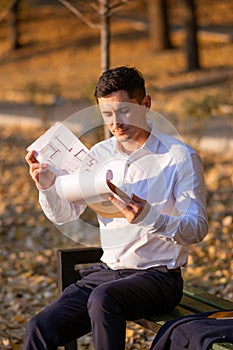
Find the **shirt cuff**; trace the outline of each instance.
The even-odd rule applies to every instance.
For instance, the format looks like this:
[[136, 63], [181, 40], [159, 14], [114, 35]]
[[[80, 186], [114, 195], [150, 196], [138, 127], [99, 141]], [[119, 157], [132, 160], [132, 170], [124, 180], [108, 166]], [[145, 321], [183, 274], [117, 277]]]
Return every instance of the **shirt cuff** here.
[[45, 198], [49, 198], [49, 201], [52, 202], [57, 200], [58, 196], [55, 185], [54, 183], [52, 186], [47, 189], [41, 190], [43, 189], [39, 189], [39, 191], [40, 197]]

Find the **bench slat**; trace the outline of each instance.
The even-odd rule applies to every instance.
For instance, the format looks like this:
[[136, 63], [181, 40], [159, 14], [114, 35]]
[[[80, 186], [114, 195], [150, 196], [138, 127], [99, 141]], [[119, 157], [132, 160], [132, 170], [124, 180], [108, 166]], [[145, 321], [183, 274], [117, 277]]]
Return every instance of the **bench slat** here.
[[215, 350], [233, 350], [233, 344], [231, 343], [227, 343], [223, 342], [225, 343], [216, 343], [212, 345], [212, 349]]
[[196, 300], [198, 300], [201, 302], [211, 306], [213, 310], [215, 308], [220, 310], [223, 309], [232, 309], [233, 307], [233, 306], [232, 302], [222, 298], [216, 296], [212, 294], [208, 293], [204, 291], [199, 290], [198, 288], [189, 286], [185, 286], [184, 289], [184, 293], [182, 293], [186, 296], [189, 296]]
[[183, 295], [182, 299], [180, 303], [180, 304], [183, 308], [188, 310], [194, 313], [210, 312], [215, 310], [219, 310], [219, 308], [215, 306], [211, 306], [205, 303], [194, 298], [187, 297], [186, 295]]

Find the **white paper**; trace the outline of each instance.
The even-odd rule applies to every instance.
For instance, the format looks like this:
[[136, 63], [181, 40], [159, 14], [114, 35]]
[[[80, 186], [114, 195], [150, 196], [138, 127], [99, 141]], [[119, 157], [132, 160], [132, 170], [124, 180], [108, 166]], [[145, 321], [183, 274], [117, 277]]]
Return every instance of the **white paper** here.
[[97, 177], [93, 173], [89, 172], [90, 173], [79, 173], [67, 175], [59, 176], [56, 179], [55, 185], [58, 194], [61, 198], [65, 199], [70, 202], [76, 202], [84, 200], [88, 203], [92, 203], [109, 199], [107, 195], [111, 194], [112, 191], [108, 187], [106, 179], [106, 174], [102, 174]]
[[82, 204], [86, 204], [96, 212], [101, 215], [105, 217], [124, 217], [118, 209], [113, 205], [109, 199], [109, 195], [116, 195], [120, 199], [126, 204], [130, 201], [130, 197], [128, 196], [112, 183], [109, 179], [109, 177], [112, 178], [111, 174], [111, 170], [96, 173], [95, 174], [91, 172], [87, 173], [79, 173], [67, 175], [59, 176], [57, 177], [55, 182], [56, 190], [60, 198], [64, 199], [72, 203]]
[[77, 172], [81, 169], [82, 172], [92, 171], [90, 170], [98, 163], [96, 159], [91, 156], [89, 151], [87, 147], [67, 128], [61, 123], [56, 123], [55, 125], [48, 129], [45, 133], [29, 146], [27, 147], [27, 151], [34, 150], [36, 151], [36, 157], [40, 163], [45, 163], [49, 164], [49, 169], [57, 175], [65, 174], [69, 174]]
[[37, 152], [35, 155], [38, 161], [49, 164], [49, 169], [57, 175], [55, 182], [56, 190], [60, 198], [64, 199], [72, 203], [84, 203], [101, 215], [107, 217], [124, 217], [121, 213], [111, 202], [108, 198], [110, 194], [115, 195], [120, 199], [126, 203], [131, 199], [110, 181], [114, 178], [112, 171], [105, 167], [102, 168], [96, 159], [92, 156], [87, 148], [70, 130], [60, 123], [56, 123], [34, 142], [27, 147], [27, 151], [33, 150]]

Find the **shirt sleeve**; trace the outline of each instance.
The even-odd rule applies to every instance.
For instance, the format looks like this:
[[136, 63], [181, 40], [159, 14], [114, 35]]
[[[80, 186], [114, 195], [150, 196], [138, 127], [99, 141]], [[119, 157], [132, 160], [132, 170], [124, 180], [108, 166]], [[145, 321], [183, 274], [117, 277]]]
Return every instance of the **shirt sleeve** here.
[[[87, 206], [85, 202], [78, 201], [82, 204], [71, 203], [64, 199], [61, 199], [57, 193], [55, 184], [48, 189], [44, 190], [39, 190], [39, 202], [45, 215], [46, 215], [49, 220], [59, 225], [72, 221], [76, 220], [83, 212]], [[94, 150], [99, 150], [100, 154], [102, 149], [98, 147], [97, 143], [90, 151], [89, 155], [91, 155], [98, 160], [100, 157], [99, 153]]]
[[206, 235], [208, 231], [208, 223], [206, 209], [206, 200], [203, 173], [203, 168], [201, 160], [197, 153], [191, 153], [191, 163], [186, 156], [177, 166], [177, 179], [174, 185], [172, 194], [175, 199], [175, 207], [174, 214], [161, 214], [157, 206], [151, 206], [149, 212], [140, 224], [145, 227], [148, 227], [150, 232], [157, 235], [163, 239], [170, 240], [181, 245], [188, 245], [200, 242]]
[[45, 215], [46, 215], [49, 220], [59, 225], [67, 222], [76, 220], [81, 214], [84, 210], [86, 206], [85, 204], [79, 205], [72, 203], [60, 198], [57, 193], [54, 185], [48, 189], [39, 191], [39, 202]]

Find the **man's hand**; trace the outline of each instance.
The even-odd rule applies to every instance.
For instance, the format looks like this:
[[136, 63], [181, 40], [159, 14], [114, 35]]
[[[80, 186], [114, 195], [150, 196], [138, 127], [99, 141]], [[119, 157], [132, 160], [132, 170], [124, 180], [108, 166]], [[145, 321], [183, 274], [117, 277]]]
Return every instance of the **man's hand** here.
[[29, 151], [26, 156], [25, 158], [28, 164], [29, 164], [30, 170], [29, 172], [38, 189], [43, 190], [47, 189], [53, 185], [56, 177], [54, 173], [49, 170], [48, 169], [48, 164], [43, 164], [39, 163], [35, 156], [35, 151]]
[[150, 207], [149, 203], [146, 200], [142, 199], [134, 194], [133, 194], [130, 201], [128, 202], [127, 203], [113, 196], [110, 196], [109, 199], [121, 212], [125, 217], [129, 223], [136, 224], [141, 221], [143, 220], [149, 211]]

